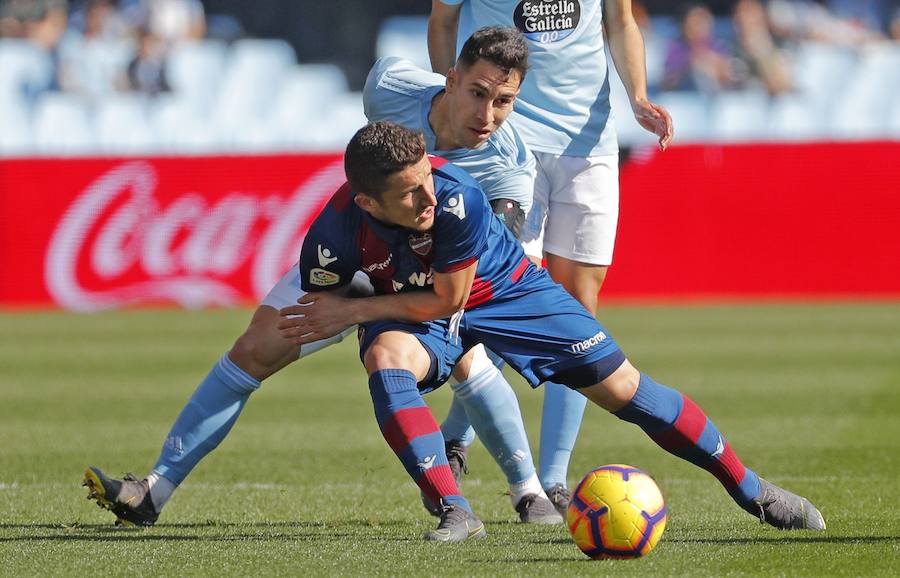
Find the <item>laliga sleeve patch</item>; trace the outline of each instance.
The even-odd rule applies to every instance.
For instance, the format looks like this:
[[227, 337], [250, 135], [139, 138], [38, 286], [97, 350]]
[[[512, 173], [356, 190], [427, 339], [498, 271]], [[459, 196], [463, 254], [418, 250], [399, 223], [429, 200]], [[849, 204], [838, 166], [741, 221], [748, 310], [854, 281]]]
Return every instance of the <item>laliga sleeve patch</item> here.
[[309, 281], [313, 285], [324, 287], [335, 285], [340, 282], [340, 275], [320, 268], [313, 268], [310, 272], [310, 277]]

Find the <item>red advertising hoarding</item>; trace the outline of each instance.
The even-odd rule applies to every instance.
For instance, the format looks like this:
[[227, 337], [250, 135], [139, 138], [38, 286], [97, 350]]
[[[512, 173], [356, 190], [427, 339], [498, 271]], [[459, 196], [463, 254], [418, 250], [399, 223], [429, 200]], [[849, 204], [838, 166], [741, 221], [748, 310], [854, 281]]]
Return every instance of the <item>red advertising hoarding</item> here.
[[[304, 232], [323, 204], [343, 181], [341, 156], [311, 155], [129, 159], [46, 159], [0, 160], [0, 307], [55, 306], [84, 311], [123, 306], [165, 303], [195, 307], [256, 303], [296, 260]], [[615, 262], [603, 293], [609, 297], [900, 296], [900, 142], [858, 144], [687, 146], [632, 158], [622, 166], [620, 223]]]
[[900, 142], [773, 145], [682, 146], [626, 163], [621, 172], [620, 224], [614, 261], [602, 294], [627, 296], [824, 297], [900, 297]]
[[340, 154], [264, 157], [166, 158], [144, 160], [110, 159], [22, 160], [0, 161], [0, 207], [3, 223], [0, 238], [0, 304], [7, 306], [54, 305], [84, 311], [139, 304], [171, 303], [187, 307], [227, 305], [259, 300], [298, 257], [300, 244], [311, 220], [344, 179]]

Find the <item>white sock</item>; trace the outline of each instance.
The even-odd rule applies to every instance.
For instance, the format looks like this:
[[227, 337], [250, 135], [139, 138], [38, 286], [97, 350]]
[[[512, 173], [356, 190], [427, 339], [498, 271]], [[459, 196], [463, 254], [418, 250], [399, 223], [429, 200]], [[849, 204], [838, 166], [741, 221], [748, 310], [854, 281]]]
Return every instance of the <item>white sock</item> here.
[[155, 472], [151, 472], [146, 478], [147, 479], [152, 502], [157, 513], [161, 512], [162, 508], [169, 499], [177, 486], [165, 477], [161, 476]]
[[540, 483], [538, 476], [535, 472], [526, 481], [509, 485], [511, 502], [514, 508], [518, 505], [519, 501], [524, 497], [528, 495], [536, 495], [540, 497], [548, 498]]

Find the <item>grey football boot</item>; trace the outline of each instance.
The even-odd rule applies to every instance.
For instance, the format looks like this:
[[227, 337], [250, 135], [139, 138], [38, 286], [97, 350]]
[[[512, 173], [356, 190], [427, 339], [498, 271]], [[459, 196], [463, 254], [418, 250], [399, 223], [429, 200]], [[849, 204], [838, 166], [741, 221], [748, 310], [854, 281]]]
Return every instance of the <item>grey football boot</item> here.
[[523, 497], [516, 506], [515, 509], [519, 514], [521, 523], [552, 525], [550, 524], [562, 524], [563, 518], [549, 499], [535, 494], [530, 494]]
[[99, 468], [91, 466], [85, 472], [82, 485], [88, 488], [89, 492], [87, 498], [95, 500], [99, 506], [112, 512], [117, 517], [116, 526], [126, 526], [131, 525], [143, 527], [153, 526], [157, 520], [159, 515], [152, 502], [148, 484], [146, 480], [138, 480], [131, 474], [125, 474], [122, 481], [107, 477]]
[[560, 516], [565, 520], [569, 504], [571, 500], [571, 494], [567, 487], [561, 484], [556, 484], [546, 491], [547, 496]]
[[777, 528], [789, 530], [804, 529], [824, 531], [826, 526], [823, 516], [816, 507], [806, 499], [783, 489], [759, 477], [761, 489], [759, 496], [747, 507], [747, 511], [759, 517], [761, 523], [766, 523]]
[[462, 541], [470, 538], [479, 539], [486, 537], [484, 525], [479, 518], [472, 513], [456, 505], [446, 505], [442, 507], [440, 523], [436, 529], [428, 532], [424, 536], [425, 541], [452, 542]]

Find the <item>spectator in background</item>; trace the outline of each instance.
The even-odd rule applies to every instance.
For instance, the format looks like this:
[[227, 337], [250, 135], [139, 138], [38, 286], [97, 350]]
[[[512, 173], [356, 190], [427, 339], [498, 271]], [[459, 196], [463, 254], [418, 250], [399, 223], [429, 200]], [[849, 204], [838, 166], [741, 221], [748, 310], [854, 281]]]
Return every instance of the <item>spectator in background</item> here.
[[88, 0], [80, 11], [73, 13], [72, 24], [67, 31], [60, 45], [60, 60], [59, 83], [63, 90], [81, 95], [89, 101], [99, 101], [111, 93], [127, 88], [126, 68], [136, 50], [130, 30], [113, 0]]
[[776, 37], [788, 42], [803, 42], [807, 41], [848, 46], [855, 46], [881, 38], [881, 34], [851, 21], [839, 18], [833, 14], [821, 3], [810, 0], [769, 0], [768, 9], [772, 30]]
[[0, 37], [20, 38], [28, 40], [43, 49], [49, 51], [55, 51], [66, 28], [68, 17], [68, 8], [66, 0], [0, 0]]
[[665, 61], [664, 71], [661, 88], [665, 90], [697, 91], [705, 93], [713, 93], [733, 87], [736, 83], [736, 78], [725, 48], [714, 36], [714, 17], [708, 8], [699, 4], [692, 4], [686, 10], [681, 21], [681, 36], [670, 45]]
[[832, 14], [839, 19], [866, 30], [876, 35], [880, 35], [886, 32], [891, 9], [897, 6], [897, 0], [828, 0], [827, 5]]
[[161, 39], [168, 45], [183, 41], [192, 41], [204, 38], [206, 31], [206, 21], [203, 5], [197, 0], [142, 0], [139, 6], [145, 17], [144, 22], [150, 34], [154, 35]]
[[631, 8], [634, 19], [638, 26], [644, 41], [648, 88], [652, 91], [657, 88], [662, 77], [664, 59], [667, 46], [662, 36], [660, 36], [654, 28], [648, 11], [642, 0], [633, 0]]
[[128, 89], [153, 95], [170, 90], [165, 73], [165, 65], [168, 53], [172, 46], [181, 42], [190, 42], [202, 39], [206, 34], [206, 21], [203, 6], [197, 0], [126, 0], [123, 10], [135, 27], [137, 53], [128, 65], [127, 72]]
[[888, 29], [889, 33], [891, 39], [896, 42], [900, 42], [900, 8], [898, 8], [893, 14], [891, 19], [888, 25]]
[[140, 27], [137, 31], [138, 50], [136, 55], [128, 65], [127, 74], [128, 88], [133, 91], [153, 95], [170, 90], [165, 73], [165, 67], [167, 48], [164, 41], [145, 27]]
[[760, 0], [738, 0], [734, 8], [733, 23], [736, 35], [735, 40], [735, 66], [737, 75], [744, 77], [744, 85], [758, 83], [762, 85], [770, 95], [778, 95], [791, 91], [792, 85], [789, 66], [784, 53], [776, 44], [772, 34], [766, 9]]

